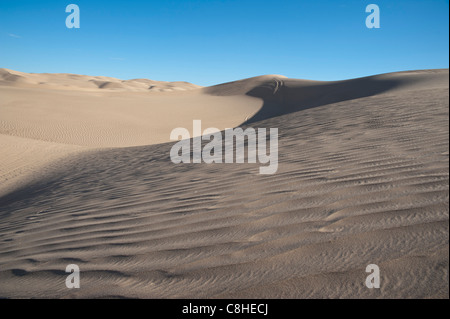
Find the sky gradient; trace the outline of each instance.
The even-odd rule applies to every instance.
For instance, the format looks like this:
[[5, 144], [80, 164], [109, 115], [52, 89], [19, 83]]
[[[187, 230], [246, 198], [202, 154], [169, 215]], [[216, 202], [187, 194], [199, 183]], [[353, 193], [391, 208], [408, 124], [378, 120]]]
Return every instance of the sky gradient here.
[[[264, 74], [279, 74], [294, 78], [321, 80], [338, 80], [396, 71], [435, 68], [448, 68], [449, 50], [449, 0], [372, 0], [264, 1], [243, 0], [173, 1], [133, 1], [115, 0], [105, 1], [83, 0], [54, 1], [42, 0], [0, 0], [0, 67], [26, 72], [41, 73], [69, 73], [110, 76], [122, 79], [143, 78], [167, 81], [186, 81], [206, 86]], [[381, 29], [368, 29], [365, 24], [367, 4], [376, 3], [381, 10]], [[66, 6], [71, 3], [78, 4], [81, 14], [81, 29], [66, 29]]]

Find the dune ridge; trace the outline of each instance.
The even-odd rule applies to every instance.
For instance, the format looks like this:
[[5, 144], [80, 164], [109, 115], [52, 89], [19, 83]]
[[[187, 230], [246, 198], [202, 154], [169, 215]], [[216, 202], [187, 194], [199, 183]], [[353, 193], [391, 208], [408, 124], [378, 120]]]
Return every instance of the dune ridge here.
[[114, 91], [143, 92], [149, 91], [154, 92], [160, 92], [183, 91], [200, 88], [202, 87], [188, 82], [176, 81], [178, 82], [156, 81], [145, 79], [141, 79], [121, 80], [116, 78], [101, 76], [94, 76], [60, 73], [62, 74], [36, 73], [27, 73], [1, 68], [0, 69], [0, 85], [13, 86], [20, 86], [56, 89], [65, 90], [96, 91], [99, 89], [108, 91], [110, 90]]
[[[27, 126], [34, 129], [23, 130], [20, 121], [14, 122], [12, 105], [22, 105], [14, 94], [30, 88], [4, 86], [0, 94], [12, 91], [10, 104], [0, 104], [0, 112], [9, 116], [9, 126], [2, 124], [0, 133], [14, 144], [23, 139], [30, 143], [44, 137], [43, 143], [77, 148], [69, 156], [57, 157], [48, 163], [38, 177], [11, 189], [0, 198], [0, 297], [34, 297], [57, 298], [89, 297], [134, 298], [448, 298], [449, 108], [448, 70], [423, 70], [382, 75], [366, 78], [333, 82], [295, 80], [276, 75], [263, 76], [187, 92], [156, 93], [163, 108], [165, 99], [194, 100], [235, 104], [225, 111], [232, 115], [226, 125], [279, 128], [279, 169], [275, 175], [258, 175], [259, 164], [208, 165], [204, 164], [173, 165], [168, 156], [172, 143], [146, 145], [132, 141], [140, 134], [126, 133], [127, 139], [109, 145], [97, 135], [78, 137], [64, 128], [54, 136], [42, 129], [46, 122]], [[65, 287], [65, 268], [70, 263], [79, 264], [81, 271], [81, 290], [70, 290]], [[381, 289], [365, 288], [365, 267], [372, 263], [379, 265], [381, 272]], [[207, 126], [219, 125], [221, 119], [205, 104], [202, 110], [211, 116]], [[146, 97], [135, 91], [132, 96], [122, 97], [126, 104]], [[86, 92], [85, 101], [95, 100], [91, 92]]]

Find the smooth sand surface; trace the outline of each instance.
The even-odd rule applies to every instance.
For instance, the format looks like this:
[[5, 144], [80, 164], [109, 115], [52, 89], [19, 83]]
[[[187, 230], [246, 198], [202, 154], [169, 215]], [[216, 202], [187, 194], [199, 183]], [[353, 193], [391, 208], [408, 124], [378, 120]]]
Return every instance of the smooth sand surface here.
[[[198, 86], [185, 82], [161, 82], [142, 79], [138, 80], [122, 81], [113, 78], [84, 76], [69, 74], [28, 74], [0, 68], [0, 143], [4, 155], [0, 163], [0, 196], [15, 188], [23, 181], [27, 182], [39, 174], [46, 163], [72, 155], [72, 150], [85, 151], [101, 148], [137, 146], [169, 142], [172, 129], [179, 127], [187, 128], [192, 132], [193, 119], [201, 119], [204, 127], [214, 127], [220, 130], [236, 127], [259, 111], [262, 105], [262, 99], [245, 95], [229, 96], [216, 96], [207, 94]], [[112, 85], [98, 87], [95, 83], [101, 79]]]
[[[449, 89], [448, 70], [409, 71], [336, 82], [322, 82], [290, 79], [276, 75], [262, 76], [205, 88], [182, 82], [161, 82], [146, 80], [121, 81], [109, 78], [71, 75], [29, 74], [3, 69], [0, 73], [0, 143], [2, 149], [0, 173], [0, 297], [33, 297], [258, 298], [449, 298], [449, 220]], [[275, 175], [258, 175], [260, 164], [173, 164], [170, 160], [169, 132], [178, 125], [192, 130], [192, 119], [201, 119], [203, 127], [259, 127], [279, 129], [279, 168]], [[81, 268], [81, 289], [68, 290], [65, 285], [65, 267], [73, 262]], [[381, 289], [368, 289], [365, 285], [367, 264], [378, 264], [381, 272]]]

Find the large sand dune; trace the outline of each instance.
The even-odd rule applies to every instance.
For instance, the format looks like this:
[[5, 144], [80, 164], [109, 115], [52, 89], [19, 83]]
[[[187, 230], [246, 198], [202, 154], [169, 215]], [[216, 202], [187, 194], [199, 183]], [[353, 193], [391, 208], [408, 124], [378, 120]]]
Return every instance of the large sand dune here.
[[[101, 148], [145, 145], [161, 143], [170, 141], [170, 132], [177, 127], [192, 128], [193, 119], [201, 119], [205, 127], [215, 127], [221, 130], [237, 126], [260, 110], [262, 103], [261, 99], [244, 95], [232, 96], [216, 96], [205, 94], [198, 86], [184, 82], [162, 82], [147, 80], [139, 80], [122, 81], [112, 78], [85, 76], [69, 74], [28, 74], [0, 68], [0, 141], [5, 159], [0, 162], [0, 195], [10, 191], [40, 172], [45, 163], [72, 154], [72, 150], [85, 151]], [[98, 80], [112, 85], [97, 85]], [[141, 87], [135, 87], [130, 84], [146, 84]], [[115, 88], [116, 83], [123, 86]]]
[[[29, 74], [3, 69], [0, 73], [0, 143], [2, 150], [0, 175], [0, 297], [145, 297], [158, 298], [221, 297], [354, 298], [448, 298], [449, 212], [449, 93], [448, 70], [430, 70], [394, 73], [337, 82], [321, 82], [290, 79], [276, 75], [263, 76], [205, 88], [182, 82], [169, 83], [146, 80], [121, 81], [116, 79], [73, 75]], [[275, 175], [258, 175], [259, 164], [173, 164], [170, 159], [169, 131], [179, 126], [191, 129], [193, 119], [201, 119], [203, 127], [273, 127], [279, 129], [279, 169]], [[73, 262], [81, 267], [81, 289], [68, 290], [65, 285], [65, 267]], [[364, 285], [367, 264], [377, 264], [381, 271], [381, 289], [369, 289]]]

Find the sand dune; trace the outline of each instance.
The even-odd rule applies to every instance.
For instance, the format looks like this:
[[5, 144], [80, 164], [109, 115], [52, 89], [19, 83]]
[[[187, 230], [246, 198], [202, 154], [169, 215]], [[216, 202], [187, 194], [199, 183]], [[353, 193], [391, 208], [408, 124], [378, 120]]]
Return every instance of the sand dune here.
[[200, 91], [163, 93], [135, 93], [125, 92], [103, 93], [27, 88], [0, 87], [1, 102], [0, 134], [15, 136], [50, 142], [92, 147], [119, 147], [145, 145], [168, 142], [172, 129], [178, 127], [191, 128], [193, 119], [201, 119], [206, 127], [216, 127], [220, 129], [237, 126], [247, 118], [252, 117], [262, 107], [262, 100], [248, 96], [226, 97], [213, 96], [204, 94]]
[[[63, 89], [51, 75], [41, 75], [58, 88], [36, 84], [38, 76], [2, 70], [0, 92], [0, 144], [5, 149], [0, 165], [2, 179], [14, 180], [0, 198], [0, 297], [49, 297], [236, 298], [448, 298], [449, 107], [448, 70], [430, 70], [396, 73], [336, 82], [324, 82], [290, 79], [274, 74], [209, 87], [163, 92], [149, 89], [151, 80], [133, 80], [136, 87], [113, 80], [54, 75], [77, 83], [77, 90]], [[258, 175], [259, 164], [173, 164], [168, 157], [172, 143], [167, 143], [170, 131], [177, 126], [191, 128], [193, 118], [219, 128], [242, 126], [279, 128], [279, 169], [275, 175]], [[65, 287], [65, 266], [71, 263], [79, 264], [81, 271], [81, 289], [70, 290]], [[366, 266], [373, 263], [381, 268], [381, 289], [365, 288]], [[172, 83], [172, 87], [184, 87], [185, 83]], [[148, 88], [141, 92], [139, 82]]]
[[185, 91], [200, 88], [200, 86], [186, 82], [173, 82], [155, 81], [144, 79], [120, 80], [115, 78], [100, 76], [92, 76], [72, 74], [43, 74], [25, 73], [2, 68], [0, 71], [0, 85], [13, 86], [46, 88], [66, 90], [70, 89], [71, 91], [78, 90], [86, 91], [88, 90], [95, 91], [100, 88], [105, 90], [122, 91], [145, 92], [149, 90], [156, 91]]
[[329, 104], [387, 93], [428, 89], [448, 88], [448, 70], [424, 70], [422, 71], [412, 71], [386, 74], [342, 81], [326, 82], [291, 79], [277, 75], [267, 75], [219, 85], [203, 89], [207, 94], [222, 96], [239, 95], [243, 94], [264, 99], [264, 107], [251, 118], [251, 123], [271, 117]]
[[[215, 127], [221, 130], [237, 126], [258, 112], [262, 105], [261, 99], [244, 95], [234, 96], [215, 96], [204, 93], [200, 87], [186, 82], [163, 82], [141, 79], [126, 81], [103, 77], [84, 76], [69, 74], [29, 74], [0, 68], [0, 141], [4, 154], [9, 154], [7, 159], [0, 164], [0, 195], [7, 193], [20, 184], [18, 179], [12, 180], [10, 176], [17, 176], [16, 172], [21, 172], [20, 181], [27, 181], [37, 173], [44, 164], [71, 154], [73, 149], [88, 151], [100, 148], [148, 145], [170, 141], [170, 132], [177, 127], [184, 127], [192, 129], [192, 120], [201, 119], [205, 127]], [[11, 143], [12, 138], [22, 138], [18, 142]]]

